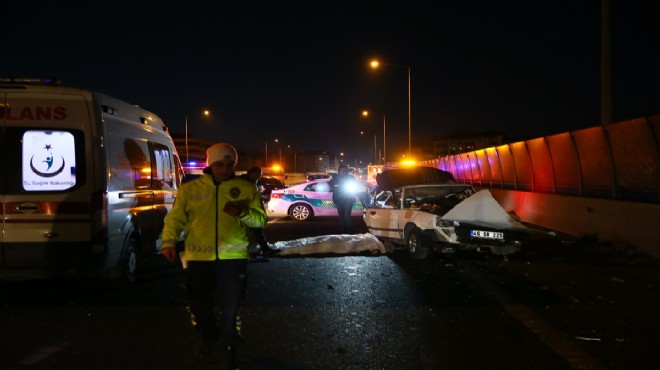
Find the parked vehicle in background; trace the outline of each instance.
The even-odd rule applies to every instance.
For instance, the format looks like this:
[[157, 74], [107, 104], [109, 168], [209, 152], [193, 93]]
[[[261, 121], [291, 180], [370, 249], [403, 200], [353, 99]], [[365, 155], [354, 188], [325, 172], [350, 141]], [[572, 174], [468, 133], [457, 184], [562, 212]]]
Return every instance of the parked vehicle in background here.
[[[262, 176], [256, 183], [258, 190], [261, 192], [264, 203], [268, 202], [270, 198], [270, 194], [272, 190], [277, 189], [281, 189], [286, 187], [282, 181], [278, 177], [270, 176]], [[184, 183], [192, 180], [202, 175], [205, 165], [202, 165], [202, 167], [198, 166], [194, 167], [183, 167], [183, 169], [185, 176], [183, 181]], [[245, 171], [238, 172], [237, 170], [237, 174], [245, 173]]]
[[21, 280], [67, 275], [116, 278], [123, 282], [133, 282], [138, 264], [142, 258], [159, 252], [165, 215], [171, 208], [184, 174], [175, 146], [163, 121], [155, 114], [139, 107], [94, 91], [63, 87], [51, 80], [0, 78], [0, 157], [5, 159], [0, 174], [0, 203], [2, 207], [0, 227], [0, 279]]
[[262, 176], [257, 182], [257, 186], [259, 191], [261, 192], [264, 203], [268, 203], [271, 197], [271, 192], [274, 190], [287, 188], [282, 181], [275, 177]]
[[278, 180], [284, 184], [286, 183], [287, 177], [282, 167], [278, 165], [273, 165], [275, 166], [270, 166], [262, 167], [262, 176], [265, 177], [277, 178]]
[[202, 175], [203, 173], [204, 167], [200, 167], [198, 166], [192, 167], [184, 166], [183, 169], [184, 173], [184, 177], [182, 182], [187, 182], [192, 180]]
[[365, 202], [363, 218], [370, 233], [379, 238], [391, 252], [398, 247], [406, 248], [414, 258], [420, 259], [425, 258], [431, 249], [450, 254], [460, 249], [490, 250], [495, 255], [507, 255], [519, 250], [524, 240], [529, 236], [527, 227], [513, 218], [500, 207], [487, 190], [476, 191], [470, 184], [453, 184], [453, 176], [448, 172], [428, 167], [413, 167], [384, 171], [376, 177], [377, 186], [369, 199]]
[[[314, 217], [337, 216], [337, 209], [332, 200], [332, 191], [329, 183], [329, 179], [320, 179], [288, 187], [283, 189], [273, 190], [267, 206], [268, 215], [281, 217], [290, 216], [293, 220], [300, 221], [306, 221]], [[368, 192], [369, 188], [365, 183], [356, 182], [356, 198], [363, 198], [368, 197]], [[352, 207], [352, 216], [361, 216], [363, 209], [361, 201], [357, 200]]]
[[332, 175], [327, 173], [308, 173], [307, 176], [307, 180], [310, 181], [323, 179], [327, 180], [331, 179]]

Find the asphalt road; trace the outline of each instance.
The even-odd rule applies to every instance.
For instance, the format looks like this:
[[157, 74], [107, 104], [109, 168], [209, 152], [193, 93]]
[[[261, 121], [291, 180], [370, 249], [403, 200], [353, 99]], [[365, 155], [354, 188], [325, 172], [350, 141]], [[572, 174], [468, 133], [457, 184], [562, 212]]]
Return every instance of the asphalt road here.
[[[660, 319], [656, 308], [660, 302], [660, 271], [658, 261], [632, 251], [621, 251], [593, 240], [570, 241], [539, 240], [507, 259], [481, 253], [463, 253], [452, 256], [434, 255], [423, 261], [412, 260], [402, 251], [388, 255], [345, 255], [275, 257], [266, 262], [250, 264], [249, 290], [242, 313], [244, 342], [238, 353], [243, 369], [660, 369], [660, 355], [657, 350]], [[181, 284], [184, 280], [179, 266], [167, 266], [155, 260], [136, 285], [127, 289], [116, 289], [95, 282], [62, 280], [19, 283], [0, 283], [0, 369], [203, 369], [218, 368], [212, 361], [199, 363], [192, 356], [198, 340], [188, 322]], [[299, 224], [280, 219], [267, 225], [266, 234], [272, 242], [338, 232], [336, 219]], [[360, 220], [356, 218], [356, 232], [363, 232]]]

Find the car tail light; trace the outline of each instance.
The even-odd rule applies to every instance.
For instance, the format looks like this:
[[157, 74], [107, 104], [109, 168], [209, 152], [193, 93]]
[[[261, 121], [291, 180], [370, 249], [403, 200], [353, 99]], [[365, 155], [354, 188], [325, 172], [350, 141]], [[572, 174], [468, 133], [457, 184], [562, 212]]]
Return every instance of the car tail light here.
[[271, 199], [278, 199], [282, 198], [282, 195], [284, 194], [278, 193], [271, 193]]

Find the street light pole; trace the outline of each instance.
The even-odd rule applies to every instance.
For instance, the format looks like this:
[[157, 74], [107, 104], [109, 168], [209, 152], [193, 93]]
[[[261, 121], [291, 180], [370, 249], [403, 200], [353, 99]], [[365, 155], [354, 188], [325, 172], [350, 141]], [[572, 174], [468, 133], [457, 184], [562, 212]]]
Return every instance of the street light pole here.
[[282, 160], [281, 149], [281, 145], [278, 138], [276, 138], [275, 137], [274, 142], [278, 144], [279, 154], [279, 164], [282, 168], [283, 167]]
[[185, 117], [185, 140], [186, 158], [186, 166], [190, 165], [189, 164], [189, 160], [188, 143], [188, 123], [187, 114]]
[[386, 117], [384, 113], [383, 118], [383, 160], [384, 164], [387, 163], [386, 160]]
[[408, 72], [408, 155], [410, 158], [411, 154], [411, 73], [410, 66], [407, 66]]
[[[188, 147], [189, 149], [188, 140], [188, 136], [189, 138], [188, 131], [188, 119], [186, 114], [185, 119], [185, 139], [186, 159], [186, 165], [189, 165], [189, 152]], [[202, 111], [202, 115], [205, 117], [210, 117], [211, 113], [208, 109], [206, 109]]]
[[374, 134], [374, 164], [378, 164], [379, 161], [378, 160], [377, 147], [376, 149], [377, 143], [377, 136], [378, 135]]
[[[387, 115], [383, 114], [383, 161], [386, 162], [386, 116]], [[369, 111], [368, 110], [364, 110], [363, 109], [362, 114], [364, 117], [368, 117], [369, 113]], [[380, 160], [380, 158], [379, 160], [376, 153], [375, 157], [376, 160], [374, 164], [379, 164]], [[374, 143], [374, 151], [376, 152], [376, 140]]]
[[395, 64], [383, 63], [377, 60], [372, 60], [370, 63], [371, 68], [375, 69], [379, 67], [380, 65], [396, 67], [403, 68], [407, 69], [408, 87], [408, 157], [412, 156], [411, 155], [411, 132], [412, 134], [411, 125], [411, 67], [409, 66], [399, 65]]
[[298, 173], [297, 172], [297, 154], [295, 149], [291, 147], [290, 143], [287, 147], [288, 149], [293, 150], [294, 160], [294, 172]]

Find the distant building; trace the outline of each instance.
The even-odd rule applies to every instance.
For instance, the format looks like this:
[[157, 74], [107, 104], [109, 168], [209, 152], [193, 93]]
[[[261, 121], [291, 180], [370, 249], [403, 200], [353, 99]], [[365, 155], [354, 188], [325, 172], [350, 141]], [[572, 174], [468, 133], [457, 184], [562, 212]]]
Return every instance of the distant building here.
[[503, 135], [499, 133], [477, 133], [465, 131], [461, 131], [433, 140], [433, 155], [438, 157], [460, 153], [501, 145], [505, 143], [505, 140]]
[[294, 151], [282, 156], [282, 165], [287, 173], [325, 172], [326, 170], [331, 169], [333, 164], [330, 159], [330, 155], [324, 152], [308, 151]]
[[[337, 166], [336, 157], [325, 152], [305, 151], [294, 151], [288, 150], [279, 154], [268, 153], [268, 158], [266, 158], [266, 153], [248, 153], [238, 150], [239, 160], [236, 171], [244, 171], [253, 166], [258, 166], [264, 168], [270, 168], [277, 165], [283, 168], [285, 172], [290, 173], [299, 172], [297, 173], [336, 171]], [[188, 136], [188, 148], [186, 153], [186, 140], [184, 135], [173, 134], [173, 140], [180, 158], [183, 164], [194, 162], [197, 164], [201, 164], [205, 163], [206, 157], [206, 150], [214, 143], [204, 140], [192, 136]]]
[[427, 142], [417, 146], [413, 147], [412, 146], [413, 156], [416, 160], [425, 160], [438, 158], [436, 154], [435, 154], [433, 142], [427, 140]]
[[182, 162], [186, 165], [186, 162], [205, 163], [206, 159], [206, 150], [214, 143], [194, 137], [189, 135], [187, 149], [186, 151], [186, 140], [185, 136], [177, 135], [172, 135], [174, 143], [177, 149], [177, 151]]

